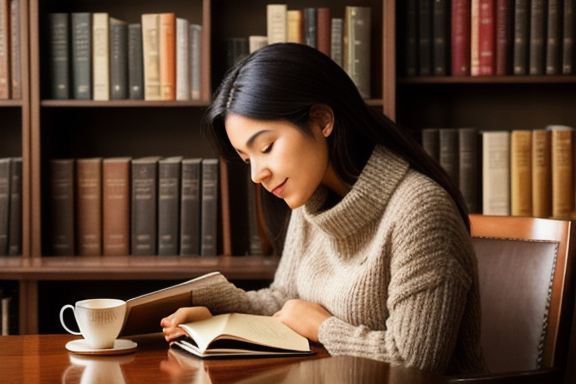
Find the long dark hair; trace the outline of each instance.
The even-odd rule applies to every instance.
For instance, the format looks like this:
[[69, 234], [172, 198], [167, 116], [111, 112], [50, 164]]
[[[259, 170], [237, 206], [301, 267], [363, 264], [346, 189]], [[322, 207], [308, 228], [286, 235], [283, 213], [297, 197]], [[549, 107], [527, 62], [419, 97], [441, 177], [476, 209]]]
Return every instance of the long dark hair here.
[[[310, 108], [315, 104], [323, 103], [331, 107], [334, 112], [334, 126], [328, 142], [330, 160], [338, 176], [349, 185], [354, 184], [377, 144], [387, 147], [408, 161], [413, 168], [434, 180], [448, 192], [455, 202], [465, 224], [469, 230], [468, 211], [459, 190], [439, 164], [431, 159], [415, 139], [381, 112], [367, 105], [348, 74], [328, 56], [306, 45], [293, 43], [279, 43], [266, 46], [248, 56], [229, 70], [215, 94], [214, 100], [206, 115], [204, 127], [206, 133], [221, 156], [230, 161], [241, 160], [229, 141], [225, 129], [225, 118], [229, 112], [260, 120], [284, 120], [292, 123], [307, 134], [311, 134], [308, 125]], [[266, 225], [273, 242], [282, 244], [284, 231], [288, 218], [289, 209], [283, 201], [268, 193], [262, 188], [262, 203]]]

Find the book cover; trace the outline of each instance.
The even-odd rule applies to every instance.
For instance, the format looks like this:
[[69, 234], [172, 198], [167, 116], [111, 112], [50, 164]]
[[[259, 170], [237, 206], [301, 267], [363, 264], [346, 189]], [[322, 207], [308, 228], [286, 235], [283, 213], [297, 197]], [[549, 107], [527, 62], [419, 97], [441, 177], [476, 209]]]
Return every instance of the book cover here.
[[552, 200], [551, 193], [551, 185], [552, 181], [551, 170], [551, 154], [550, 131], [543, 129], [536, 129], [532, 131], [532, 199], [533, 217], [548, 218], [552, 216], [552, 209], [551, 204]]
[[511, 216], [532, 216], [532, 130], [513, 130], [511, 133], [511, 172]]
[[8, 227], [8, 255], [22, 255], [22, 175], [22, 157], [11, 157], [10, 184], [10, 205], [9, 209], [10, 215]]
[[0, 99], [10, 99], [10, 84], [11, 86], [10, 66], [11, 60], [10, 55], [11, 51], [10, 46], [10, 5], [9, 0], [0, 0]]
[[266, 9], [266, 24], [268, 40], [269, 44], [287, 41], [287, 4], [267, 4]]
[[514, 35], [513, 52], [513, 75], [524, 75], [528, 74], [529, 27], [529, 16], [530, 18], [529, 0], [515, 0], [514, 7], [514, 30], [513, 37]]
[[545, 7], [546, 5], [544, 0], [530, 0], [529, 43], [529, 75], [543, 75], [545, 72], [545, 55], [546, 43], [545, 45], [546, 34], [545, 23], [546, 11]]
[[331, 23], [331, 56], [332, 60], [342, 67], [343, 65], [343, 18], [332, 18]]
[[451, 178], [455, 185], [459, 185], [459, 144], [458, 129], [454, 128], [443, 128], [439, 130], [439, 162]]
[[161, 100], [176, 100], [176, 20], [175, 13], [161, 13], [159, 17], [159, 47], [160, 69], [160, 96]]
[[201, 158], [184, 158], [182, 161], [181, 175], [180, 212], [180, 255], [200, 255], [200, 219], [201, 215], [200, 194], [201, 170]]
[[499, 76], [503, 76], [512, 74], [512, 58], [513, 36], [513, 0], [496, 0], [495, 7], [495, 35], [495, 74]]
[[21, 69], [22, 65], [21, 44], [21, 21], [20, 0], [10, 0], [10, 24], [9, 28], [10, 32], [10, 66], [11, 82], [10, 87], [11, 99], [18, 100], [22, 98], [22, 76]]
[[490, 76], [494, 75], [494, 56], [495, 46], [494, 33], [495, 35], [494, 22], [495, 18], [494, 11], [494, 0], [472, 0], [471, 21], [471, 76]]
[[75, 201], [74, 184], [74, 171], [75, 163], [74, 159], [50, 159], [50, 198], [50, 236], [51, 254], [54, 256], [71, 256], [75, 254], [75, 228], [74, 224], [75, 214], [74, 205]]
[[249, 53], [252, 53], [268, 44], [267, 36], [259, 35], [250, 35], [248, 38], [249, 49]]
[[50, 97], [53, 99], [68, 99], [70, 94], [69, 65], [70, 65], [69, 48], [69, 18], [67, 13], [49, 13], [49, 25], [50, 57], [51, 79], [51, 90]]
[[218, 252], [218, 225], [219, 169], [219, 159], [203, 158], [201, 165], [201, 232], [201, 245], [200, 252], [201, 256], [216, 256]]
[[183, 18], [176, 18], [176, 93], [175, 91], [176, 100], [190, 100], [191, 96], [191, 82], [190, 78], [191, 74], [191, 62], [190, 25], [189, 21]]
[[324, 53], [329, 57], [331, 56], [331, 15], [330, 8], [326, 7], [318, 7], [317, 10], [317, 46], [318, 50]]
[[92, 62], [93, 100], [110, 100], [110, 66], [109, 17], [108, 13], [103, 12], [93, 13], [92, 26]]
[[440, 144], [439, 133], [439, 128], [423, 128], [421, 131], [421, 142], [422, 146], [425, 150], [434, 160], [439, 161], [440, 157], [440, 149], [439, 142]]
[[478, 191], [479, 189], [479, 160], [480, 156], [479, 151], [478, 138], [479, 134], [477, 128], [458, 128], [458, 181], [460, 190], [468, 209], [469, 213], [479, 213], [479, 206]]
[[305, 44], [310, 46], [314, 48], [318, 48], [318, 9], [315, 7], [306, 7], [304, 10], [304, 36]]
[[224, 40], [225, 50], [225, 65], [227, 69], [230, 68], [241, 60], [249, 54], [249, 42], [247, 37], [231, 37]]
[[574, 128], [561, 125], [550, 125], [545, 128], [551, 132], [551, 155], [552, 177], [552, 217], [556, 219], [571, 219], [574, 208], [574, 185], [573, 134]]
[[449, 0], [434, 0], [433, 4], [432, 13], [432, 74], [438, 76], [444, 76], [448, 74], [448, 57], [449, 51], [448, 47], [449, 41], [449, 27], [450, 17]]
[[418, 33], [419, 29], [418, 18], [418, 7], [417, 0], [407, 0], [401, 4], [404, 4], [405, 31], [406, 39], [404, 49], [404, 61], [405, 59], [404, 67], [406, 76], [415, 76], [418, 74], [419, 64], [419, 42]]
[[91, 66], [92, 62], [92, 17], [91, 13], [85, 12], [76, 12], [71, 14], [71, 26], [72, 66], [72, 95], [74, 99], [79, 99], [88, 100], [92, 99], [92, 70]]
[[110, 100], [123, 100], [128, 98], [128, 25], [125, 21], [114, 18], [110, 18], [110, 24], [109, 28], [110, 38]]
[[158, 255], [162, 256], [169, 255], [178, 255], [179, 236], [180, 210], [180, 187], [182, 160], [182, 156], [175, 156], [160, 159], [158, 163], [158, 238]]
[[548, 2], [546, 28], [546, 41], [545, 46], [546, 50], [545, 73], [548, 75], [556, 75], [561, 73], [561, 44], [562, 34], [561, 27], [561, 18], [560, 20], [562, 9], [561, 10], [562, 0], [549, 0]]
[[191, 83], [190, 87], [192, 100], [201, 100], [202, 84], [201, 80], [202, 76], [202, 62], [201, 58], [202, 46], [202, 26], [198, 24], [190, 24], [190, 45], [191, 43], [190, 52], [191, 56], [190, 60], [191, 70], [190, 79]]
[[158, 196], [158, 166], [159, 156], [148, 156], [132, 160], [131, 166], [132, 170], [131, 175], [131, 255], [142, 256], [157, 255], [157, 218]]
[[128, 83], [129, 99], [134, 100], [143, 100], [144, 98], [143, 58], [142, 35], [142, 27], [140, 23], [132, 23], [128, 25]]
[[0, 255], [8, 255], [8, 235], [10, 211], [10, 187], [11, 177], [10, 173], [11, 169], [11, 158], [0, 158]]
[[98, 256], [102, 255], [102, 158], [80, 158], [76, 159], [76, 194], [77, 198], [76, 209], [76, 214], [78, 254], [81, 256]]
[[510, 215], [510, 131], [484, 131], [482, 134], [482, 213], [485, 215]]
[[160, 75], [160, 53], [159, 49], [160, 39], [160, 14], [143, 14], [141, 17], [143, 56], [144, 82], [144, 96], [145, 100], [161, 100]]
[[344, 35], [344, 68], [357, 87], [362, 97], [366, 99], [371, 98], [371, 7], [346, 6], [345, 10]]
[[432, 0], [418, 0], [418, 49], [419, 47], [418, 56], [418, 70], [420, 76], [430, 76], [432, 72]]
[[287, 42], [301, 43], [302, 44], [304, 43], [303, 30], [303, 11], [299, 9], [295, 9], [293, 10], [287, 10]]
[[573, 47], [574, 43], [574, 12], [576, 0], [564, 0], [563, 5], [562, 30], [562, 74], [570, 74], [574, 73], [574, 51]]
[[170, 344], [202, 358], [229, 356], [274, 356], [297, 355], [308, 355], [313, 353], [310, 349], [308, 340], [278, 320], [274, 317], [239, 313], [231, 313], [214, 316], [207, 319], [179, 325], [186, 333], [188, 337], [180, 338]]
[[129, 254], [130, 238], [130, 167], [131, 157], [103, 158], [103, 211], [102, 215], [103, 221], [103, 256], [124, 256]]
[[190, 280], [127, 300], [126, 305], [126, 311], [124, 324], [119, 336], [125, 336], [147, 334], [161, 332], [160, 323], [161, 319], [173, 313], [179, 308], [184, 307], [191, 306], [195, 290], [205, 289], [212, 285], [219, 285], [227, 283], [227, 279], [218, 272], [212, 272]]

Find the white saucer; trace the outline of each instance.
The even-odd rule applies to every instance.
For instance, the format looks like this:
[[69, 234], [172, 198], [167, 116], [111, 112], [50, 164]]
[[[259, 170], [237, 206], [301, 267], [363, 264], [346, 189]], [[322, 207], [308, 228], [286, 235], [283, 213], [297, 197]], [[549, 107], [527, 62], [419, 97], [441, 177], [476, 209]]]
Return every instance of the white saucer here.
[[130, 340], [124, 339], [119, 339], [115, 340], [114, 347], [106, 349], [99, 349], [91, 348], [88, 343], [85, 339], [79, 339], [70, 341], [66, 345], [66, 350], [79, 354], [102, 355], [109, 355], [124, 354], [132, 352], [136, 350], [137, 343]]

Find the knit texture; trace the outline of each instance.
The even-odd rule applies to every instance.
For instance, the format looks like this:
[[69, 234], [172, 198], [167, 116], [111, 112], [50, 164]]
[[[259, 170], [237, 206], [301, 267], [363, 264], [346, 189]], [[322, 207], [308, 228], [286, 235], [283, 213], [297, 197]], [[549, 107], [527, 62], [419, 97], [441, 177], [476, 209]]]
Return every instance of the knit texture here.
[[377, 147], [352, 189], [338, 204], [329, 209], [323, 209], [329, 192], [321, 187], [305, 206], [293, 210], [281, 261], [271, 287], [257, 291], [245, 292], [226, 282], [194, 293], [194, 305], [206, 305], [215, 313], [235, 311], [270, 315], [278, 311], [287, 300], [296, 298], [320, 304], [333, 315], [319, 326], [319, 339], [330, 354], [359, 356], [446, 374], [482, 373], [486, 371], [480, 345], [480, 311], [477, 266], [471, 240], [454, 203], [446, 192], [433, 181], [410, 168], [408, 163], [385, 148]]

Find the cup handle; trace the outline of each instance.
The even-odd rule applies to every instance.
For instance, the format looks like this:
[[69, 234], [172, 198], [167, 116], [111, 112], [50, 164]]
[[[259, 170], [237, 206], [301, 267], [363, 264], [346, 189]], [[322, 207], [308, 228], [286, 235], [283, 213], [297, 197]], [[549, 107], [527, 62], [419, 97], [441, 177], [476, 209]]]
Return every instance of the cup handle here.
[[74, 306], [67, 304], [62, 307], [60, 311], [60, 320], [61, 324], [65, 330], [71, 334], [76, 335], [81, 335], [81, 332], [76, 332], [69, 329], [66, 325], [64, 321], [63, 315], [65, 310], [68, 308], [72, 309], [72, 310], [75, 314]]

